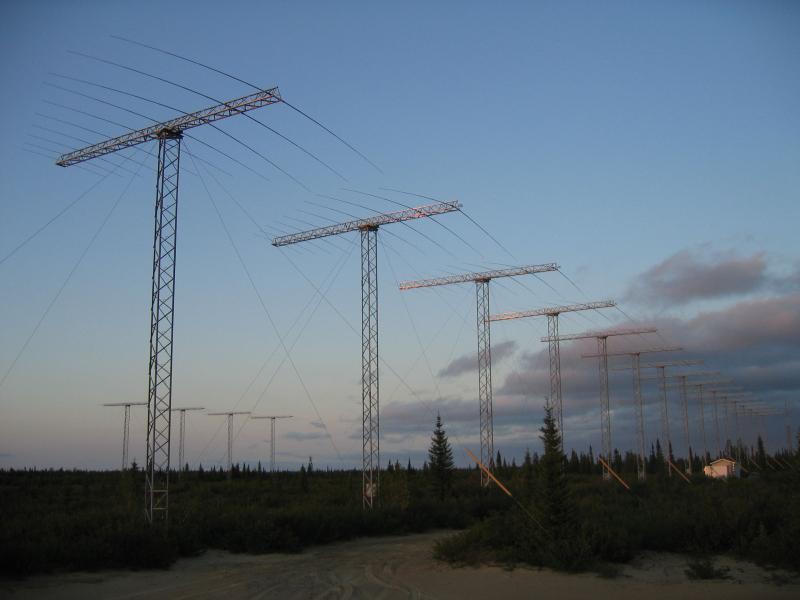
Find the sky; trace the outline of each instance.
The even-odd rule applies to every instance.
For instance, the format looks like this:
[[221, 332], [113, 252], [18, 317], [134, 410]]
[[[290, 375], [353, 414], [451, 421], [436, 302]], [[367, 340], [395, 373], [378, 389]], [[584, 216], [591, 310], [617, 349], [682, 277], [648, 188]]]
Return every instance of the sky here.
[[[122, 410], [102, 403], [146, 401], [155, 160], [148, 145], [68, 169], [55, 166], [55, 155], [254, 91], [240, 81], [120, 38], [183, 55], [262, 87], [278, 86], [282, 97], [345, 140], [354, 150], [287, 105], [266, 106], [252, 113], [262, 124], [238, 117], [192, 131], [182, 144], [177, 261], [173, 405], [294, 415], [278, 424], [277, 455], [280, 468], [295, 469], [312, 458], [315, 465], [352, 468], [360, 462], [360, 261], [357, 234], [277, 250], [268, 241], [275, 235], [430, 202], [393, 189], [462, 203], [464, 212], [380, 229], [379, 237], [382, 460], [423, 462], [437, 411], [441, 414], [461, 465], [468, 462], [461, 448], [478, 448], [478, 423], [474, 285], [399, 292], [400, 281], [509, 266], [558, 262], [562, 272], [491, 283], [492, 313], [613, 298], [619, 308], [561, 315], [561, 334], [616, 327], [658, 327], [658, 334], [610, 338], [609, 350], [618, 352], [669, 345], [685, 348], [661, 359], [703, 360], [694, 370], [717, 371], [779, 413], [764, 420], [769, 448], [786, 445], [785, 425], [800, 426], [800, 242], [797, 235], [800, 146], [800, 6], [792, 2], [403, 2], [236, 2], [225, 10], [206, 2], [6, 2], [0, 8], [0, 339], [0, 467], [116, 468], [121, 457]], [[495, 448], [511, 458], [539, 448], [538, 430], [549, 385], [545, 319], [525, 319], [492, 325]], [[566, 447], [582, 451], [600, 445], [598, 367], [590, 340], [561, 346]], [[187, 415], [186, 457], [193, 466], [225, 464], [224, 419], [199, 412]], [[612, 443], [625, 451], [636, 444], [627, 356], [611, 360]], [[237, 417], [233, 460], [255, 462], [268, 457], [266, 422]], [[658, 392], [650, 380], [644, 387], [647, 442], [653, 442], [662, 427]], [[132, 407], [131, 457], [143, 462], [146, 410]], [[684, 443], [679, 393], [669, 393], [671, 437], [679, 452]], [[701, 447], [700, 402], [691, 394], [689, 443]], [[713, 405], [705, 402], [706, 445], [714, 447]], [[742, 435], [753, 438], [757, 422], [742, 418]]]

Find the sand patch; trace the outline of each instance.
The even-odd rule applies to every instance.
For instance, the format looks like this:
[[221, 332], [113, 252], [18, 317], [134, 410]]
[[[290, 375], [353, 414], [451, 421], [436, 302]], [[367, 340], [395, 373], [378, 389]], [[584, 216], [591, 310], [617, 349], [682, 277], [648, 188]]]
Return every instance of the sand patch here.
[[168, 571], [111, 571], [34, 577], [24, 582], [0, 582], [0, 596], [14, 598], [133, 600], [143, 598], [186, 600], [202, 598], [231, 600], [335, 598], [393, 599], [397, 598], [452, 599], [475, 598], [503, 599], [556, 598], [563, 600], [587, 598], [642, 599], [699, 599], [800, 598], [800, 579], [787, 573], [767, 571], [753, 564], [722, 557], [716, 558], [716, 565], [727, 568], [730, 579], [693, 581], [686, 576], [687, 558], [681, 554], [647, 553], [621, 568], [617, 577], [609, 580], [592, 573], [572, 575], [530, 568], [507, 569], [496, 566], [455, 568], [431, 559], [434, 541], [449, 533], [438, 532], [401, 537], [368, 538], [313, 548], [300, 554], [236, 555], [220, 551], [209, 551], [200, 557], [180, 560]]

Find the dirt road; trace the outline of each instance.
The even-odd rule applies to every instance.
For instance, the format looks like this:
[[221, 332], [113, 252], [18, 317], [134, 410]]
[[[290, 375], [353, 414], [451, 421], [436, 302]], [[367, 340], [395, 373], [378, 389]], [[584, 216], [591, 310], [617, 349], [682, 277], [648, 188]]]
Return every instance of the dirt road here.
[[295, 555], [278, 554], [257, 556], [238, 555], [212, 550], [201, 557], [181, 560], [170, 571], [118, 571], [38, 577], [19, 583], [0, 582], [0, 597], [14, 598], [133, 600], [147, 598], [185, 600], [202, 598], [231, 600], [244, 599], [389, 599], [402, 598], [437, 599], [503, 599], [556, 598], [563, 600], [610, 597], [615, 600], [672, 598], [691, 599], [800, 598], [800, 581], [779, 585], [767, 581], [776, 576], [747, 563], [724, 560], [732, 579], [723, 581], [688, 581], [684, 573], [685, 558], [675, 555], [649, 555], [624, 568], [616, 579], [603, 579], [594, 574], [569, 575], [523, 568], [511, 571], [496, 567], [453, 568], [433, 560], [430, 555], [434, 541], [447, 533], [438, 532], [411, 536], [363, 539], [320, 547]]

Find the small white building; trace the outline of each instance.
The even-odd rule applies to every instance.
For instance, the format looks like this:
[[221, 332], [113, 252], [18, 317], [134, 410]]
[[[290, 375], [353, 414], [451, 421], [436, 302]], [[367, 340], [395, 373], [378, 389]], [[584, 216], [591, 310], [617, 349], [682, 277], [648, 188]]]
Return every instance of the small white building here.
[[727, 458], [721, 458], [711, 462], [710, 464], [704, 467], [704, 474], [709, 477], [718, 478], [741, 477], [741, 469], [739, 464], [734, 460]]

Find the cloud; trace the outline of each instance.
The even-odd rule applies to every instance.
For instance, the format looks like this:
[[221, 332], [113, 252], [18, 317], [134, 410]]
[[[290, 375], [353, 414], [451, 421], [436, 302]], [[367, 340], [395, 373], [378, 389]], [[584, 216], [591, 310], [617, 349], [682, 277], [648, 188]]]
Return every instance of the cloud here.
[[[785, 400], [794, 401], [800, 389], [800, 292], [755, 300], [743, 300], [717, 310], [705, 311], [688, 318], [663, 318], [647, 324], [656, 326], [669, 344], [682, 346], [686, 351], [680, 353], [651, 355], [647, 361], [689, 358], [703, 361], [702, 365], [679, 370], [721, 371], [721, 378], [731, 378], [736, 385], [752, 392], [757, 399], [782, 411]], [[596, 358], [582, 359], [581, 355], [595, 352], [593, 339], [561, 344], [561, 365], [566, 437], [571, 445], [584, 437], [597, 437], [597, 413], [599, 405], [599, 384]], [[495, 397], [528, 398], [531, 405], [549, 392], [549, 369], [545, 345], [539, 351], [523, 353], [517, 365], [496, 388]], [[612, 418], [614, 443], [625, 449], [633, 439], [634, 428], [630, 415], [633, 391], [631, 370], [611, 370], [610, 375], [611, 411], [624, 411]], [[648, 434], [648, 440], [660, 434], [660, 400], [653, 380], [642, 385], [648, 412], [655, 420]], [[663, 342], [651, 335], [647, 337], [609, 338], [609, 352], [661, 346]], [[674, 441], [682, 439], [678, 392], [669, 396]], [[609, 357], [611, 369], [628, 367], [631, 363], [628, 356]], [[690, 409], [694, 428], [699, 408], [692, 399]], [[650, 376], [653, 371], [647, 371], [643, 375]]]
[[762, 351], [779, 350], [782, 355], [789, 349], [798, 350], [800, 346], [800, 292], [782, 296], [756, 300], [743, 301], [715, 311], [702, 312], [687, 320], [670, 319], [657, 323], [661, 329], [667, 331], [671, 337], [689, 349], [695, 351], [726, 354], [756, 348]]
[[327, 434], [323, 431], [316, 432], [288, 432], [281, 435], [281, 437], [288, 439], [299, 441], [306, 441], [326, 438]]
[[739, 257], [729, 253], [714, 253], [705, 245], [692, 249], [685, 249], [676, 253], [640, 274], [629, 288], [626, 298], [640, 305], [674, 306], [687, 304], [695, 300], [711, 299], [744, 294], [763, 288], [770, 282], [767, 273], [767, 264], [763, 251], [744, 257]]
[[[438, 377], [454, 377], [466, 373], [475, 371], [477, 368], [477, 357], [475, 353], [472, 353], [458, 357], [445, 367], [438, 372]], [[510, 340], [492, 346], [491, 350], [493, 366], [500, 363], [503, 360], [513, 355], [517, 348], [517, 342]]]

